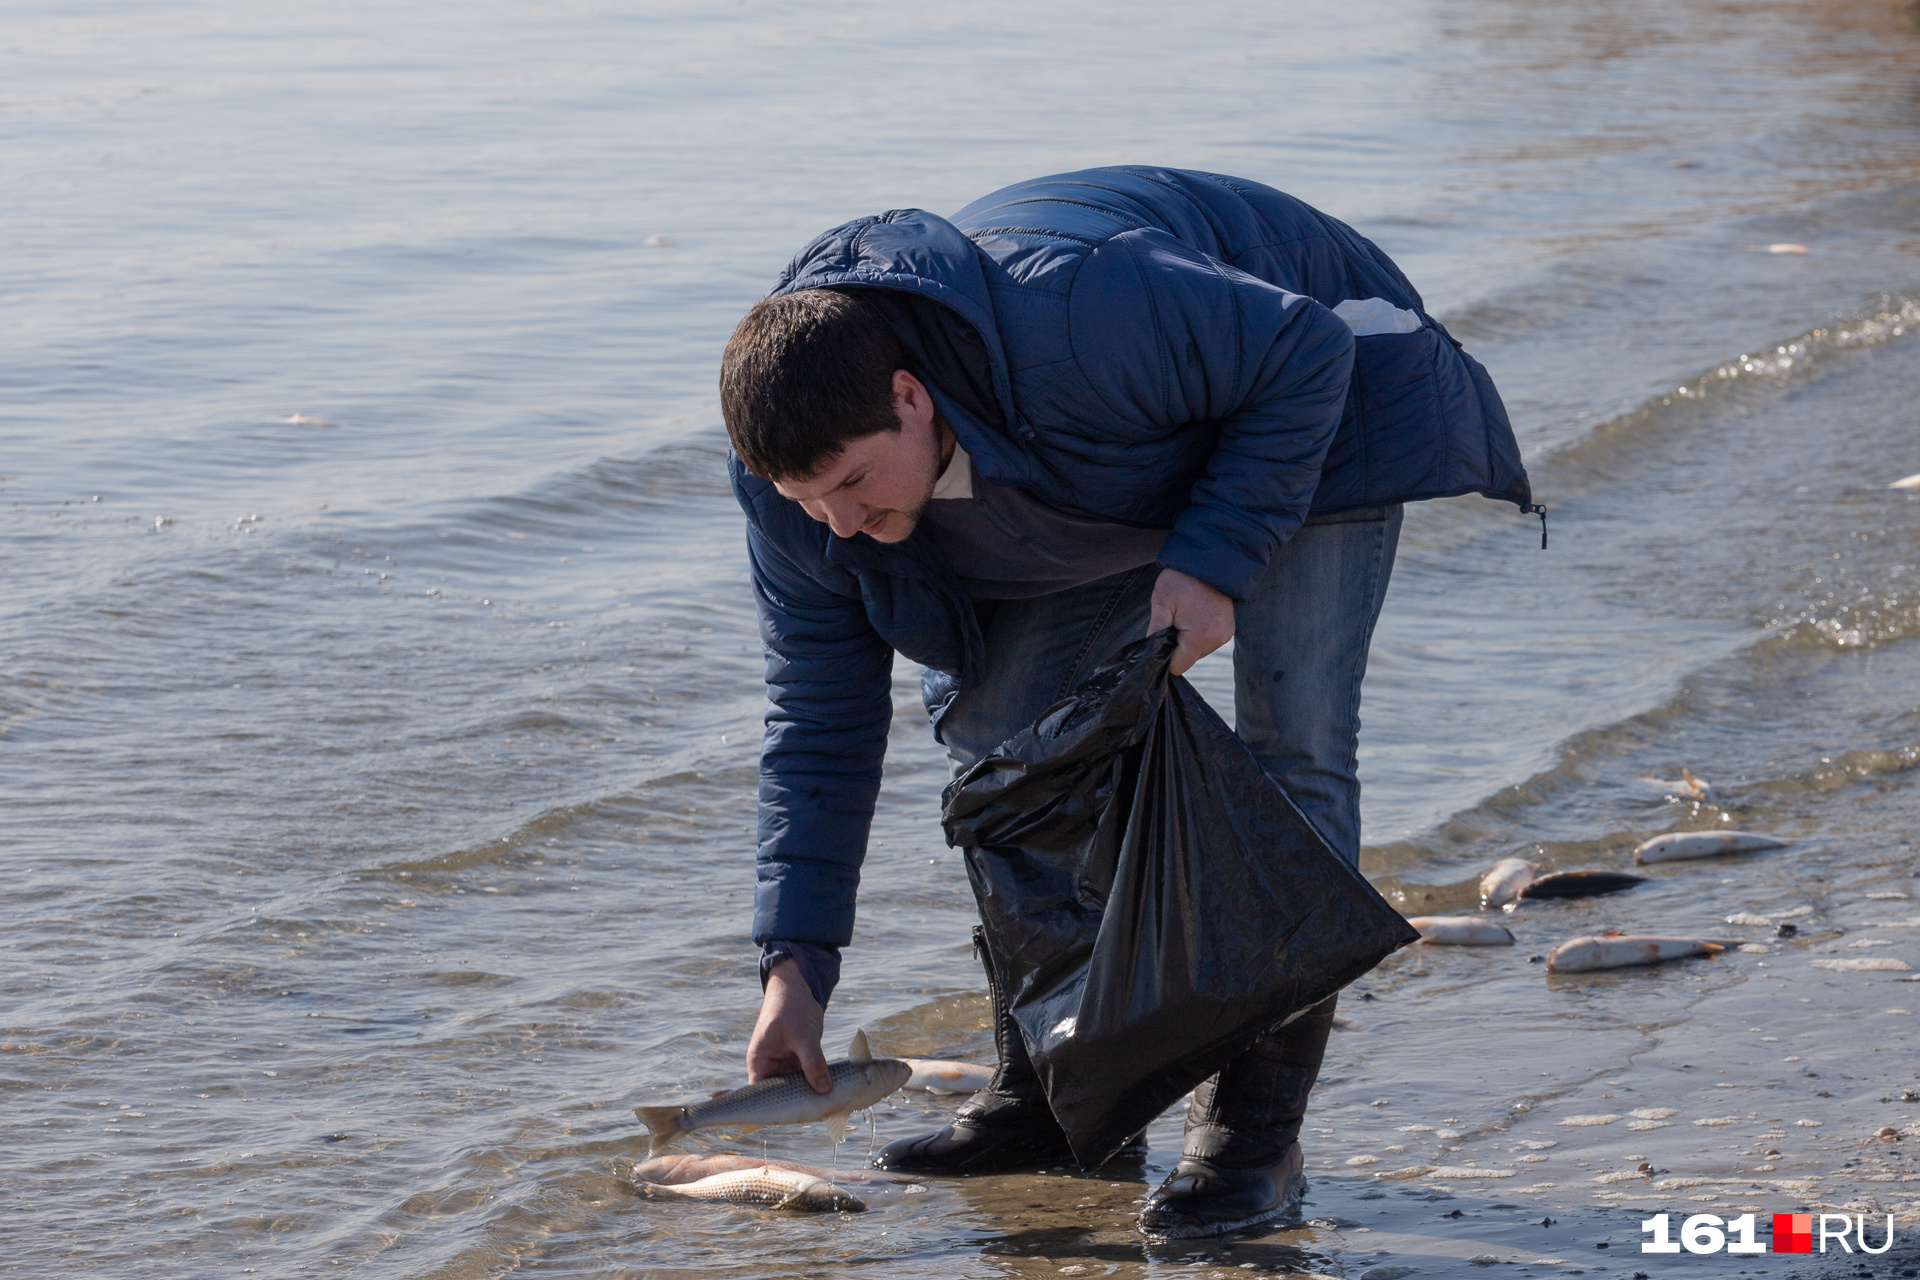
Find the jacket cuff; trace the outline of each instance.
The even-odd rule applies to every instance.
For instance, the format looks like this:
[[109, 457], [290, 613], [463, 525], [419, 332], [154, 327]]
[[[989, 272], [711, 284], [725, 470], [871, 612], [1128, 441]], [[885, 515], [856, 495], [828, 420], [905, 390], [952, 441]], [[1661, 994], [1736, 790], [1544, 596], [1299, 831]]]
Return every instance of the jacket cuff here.
[[770, 972], [776, 965], [789, 958], [794, 960], [807, 987], [823, 1010], [839, 980], [841, 961], [838, 947], [796, 941], [770, 940], [762, 945], [759, 967], [760, 979], [764, 991]]
[[1203, 549], [1186, 540], [1177, 529], [1163, 546], [1157, 560], [1158, 567], [1178, 570], [1203, 582], [1237, 601], [1249, 599], [1257, 589], [1267, 566], [1249, 557], [1215, 547], [1210, 550]]

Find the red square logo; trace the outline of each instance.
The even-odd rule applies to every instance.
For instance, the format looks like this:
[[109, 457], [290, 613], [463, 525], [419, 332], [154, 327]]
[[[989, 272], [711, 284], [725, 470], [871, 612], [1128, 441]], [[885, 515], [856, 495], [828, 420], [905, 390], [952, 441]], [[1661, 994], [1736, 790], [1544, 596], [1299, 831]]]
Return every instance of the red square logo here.
[[1772, 1219], [1772, 1250], [1776, 1253], [1813, 1253], [1813, 1214], [1773, 1214]]

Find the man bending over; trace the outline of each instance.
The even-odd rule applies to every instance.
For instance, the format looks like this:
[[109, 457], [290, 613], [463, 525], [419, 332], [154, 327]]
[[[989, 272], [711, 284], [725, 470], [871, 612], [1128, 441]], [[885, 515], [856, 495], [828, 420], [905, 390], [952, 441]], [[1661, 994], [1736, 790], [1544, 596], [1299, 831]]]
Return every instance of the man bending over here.
[[[734, 490], [744, 511], [770, 698], [761, 762], [755, 939], [762, 947], [763, 1008], [747, 1056], [753, 1078], [799, 1070], [825, 1090], [821, 1019], [854, 927], [855, 901], [892, 713], [889, 670], [896, 651], [922, 664], [925, 706], [956, 771], [983, 756], [1067, 694], [1119, 646], [1164, 626], [1176, 629], [1175, 674], [1234, 639], [1236, 730], [1339, 856], [1355, 862], [1360, 844], [1356, 748], [1361, 685], [1407, 502], [1476, 492], [1536, 510], [1507, 417], [1486, 371], [1457, 347], [1389, 257], [1349, 227], [1267, 186], [1217, 174], [1128, 166], [1040, 178], [991, 194], [949, 218], [903, 209], [838, 226], [807, 245], [730, 339], [720, 380]], [[1334, 997], [1254, 1045], [1194, 1093], [1180, 1161], [1141, 1215], [1154, 1235], [1203, 1235], [1281, 1215], [1304, 1189], [1298, 1135], [1334, 1013]], [[931, 1175], [982, 1172], [1071, 1159], [1015, 1026], [995, 957], [986, 952], [999, 1069], [940, 1131], [888, 1145], [875, 1164]]]

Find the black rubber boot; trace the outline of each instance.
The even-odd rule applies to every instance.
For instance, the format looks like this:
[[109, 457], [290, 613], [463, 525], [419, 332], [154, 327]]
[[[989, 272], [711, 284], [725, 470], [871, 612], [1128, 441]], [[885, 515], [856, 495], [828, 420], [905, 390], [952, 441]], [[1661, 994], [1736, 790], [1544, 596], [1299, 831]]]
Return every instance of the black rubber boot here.
[[[950, 1124], [935, 1132], [890, 1143], [873, 1157], [873, 1167], [892, 1171], [929, 1174], [971, 1174], [1050, 1164], [1075, 1163], [1067, 1137], [1052, 1114], [1009, 1007], [1007, 995], [985, 943], [984, 930], [976, 926], [972, 937], [987, 970], [998, 1065], [991, 1083], [960, 1106]], [[1137, 1141], [1117, 1158], [1144, 1155], [1144, 1145]]]
[[1307, 1188], [1298, 1138], [1310, 1091], [1321, 1067], [1338, 995], [1317, 1005], [1292, 1022], [1259, 1038], [1246, 1053], [1195, 1090], [1187, 1121], [1181, 1160], [1151, 1197], [1138, 1222], [1141, 1230], [1152, 1237], [1181, 1238], [1219, 1234], [1269, 1221], [1293, 1209]]

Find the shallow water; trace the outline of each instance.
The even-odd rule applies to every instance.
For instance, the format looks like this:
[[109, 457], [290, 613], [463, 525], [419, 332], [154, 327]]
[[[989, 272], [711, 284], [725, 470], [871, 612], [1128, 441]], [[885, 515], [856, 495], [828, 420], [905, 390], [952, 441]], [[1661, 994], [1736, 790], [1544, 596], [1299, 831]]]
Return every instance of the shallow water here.
[[[1895, 3], [1306, 3], [1255, 16], [1227, 5], [975, 6], [241, 6], [207, 3], [12, 6], [0, 43], [0, 222], [14, 251], [0, 269], [0, 840], [10, 881], [0, 939], [0, 1088], [8, 1113], [0, 1267], [56, 1275], [895, 1274], [1207, 1274], [1203, 1267], [1359, 1272], [1396, 1257], [1436, 1275], [1494, 1255], [1541, 1275], [1591, 1268], [1654, 1211], [1920, 1210], [1919, 1133], [1887, 1145], [1873, 1131], [1920, 1124], [1914, 972], [1825, 970], [1813, 961], [1888, 956], [1919, 968], [1920, 492], [1885, 486], [1920, 469], [1920, 30]], [[869, 1215], [815, 1219], [637, 1198], [620, 1175], [646, 1148], [628, 1107], [737, 1084], [757, 997], [747, 930], [760, 667], [712, 385], [723, 337], [800, 242], [832, 222], [905, 203], [946, 211], [1005, 181], [1085, 165], [1148, 160], [1247, 174], [1300, 194], [1376, 237], [1501, 382], [1552, 518], [1552, 551], [1510, 510], [1472, 499], [1412, 509], [1367, 688], [1365, 870], [1409, 912], [1469, 909], [1478, 870], [1516, 852], [1554, 867], [1624, 867], [1641, 837], [1715, 824], [1791, 837], [1786, 851], [1659, 867], [1631, 894], [1514, 912], [1515, 949], [1413, 949], [1355, 987], [1309, 1121], [1310, 1220], [1229, 1246], [1143, 1246], [1126, 1220], [1178, 1151], [1178, 1114], [1162, 1119], [1145, 1169], [982, 1179], [876, 1193]], [[883, 1051], [977, 1057], [988, 1051], [964, 875], [935, 821], [943, 771], [903, 661], [882, 812], [830, 1040], [866, 1025]], [[1529, 957], [1604, 926], [1735, 938], [1767, 948], [1648, 970], [1548, 978]], [[712, 1144], [856, 1168], [868, 1144], [932, 1123], [949, 1103], [903, 1094], [834, 1154], [816, 1129]], [[1715, 784], [1701, 807], [1645, 782], [1689, 767]], [[1794, 939], [1724, 917], [1792, 915]], [[1223, 660], [1195, 674], [1223, 694]]]

